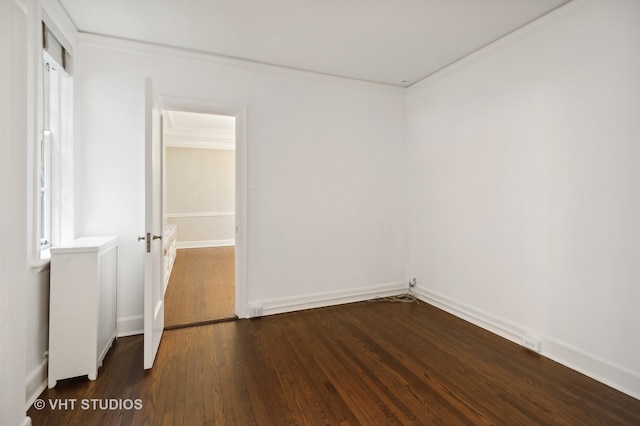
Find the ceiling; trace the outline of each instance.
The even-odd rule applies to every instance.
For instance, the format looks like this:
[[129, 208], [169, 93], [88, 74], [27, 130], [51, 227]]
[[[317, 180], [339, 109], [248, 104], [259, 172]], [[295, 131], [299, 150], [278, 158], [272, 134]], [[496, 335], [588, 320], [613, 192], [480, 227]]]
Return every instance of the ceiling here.
[[181, 48], [315, 72], [401, 86], [408, 86], [549, 12], [569, 0], [221, 0], [58, 0], [80, 31]]
[[168, 110], [164, 112], [165, 119], [164, 122], [166, 130], [178, 132], [187, 129], [201, 128], [214, 129], [222, 136], [234, 138], [235, 134], [235, 117], [198, 113]]
[[163, 112], [164, 118], [163, 122], [164, 128], [165, 145], [171, 147], [209, 148], [216, 149], [235, 149], [235, 117], [178, 111], [167, 110]]

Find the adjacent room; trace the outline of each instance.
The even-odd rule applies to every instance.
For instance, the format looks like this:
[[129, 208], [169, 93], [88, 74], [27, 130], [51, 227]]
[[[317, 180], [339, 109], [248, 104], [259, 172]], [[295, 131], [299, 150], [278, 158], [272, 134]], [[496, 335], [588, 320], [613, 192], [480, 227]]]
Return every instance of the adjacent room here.
[[0, 421], [1, 425], [127, 424], [640, 424], [640, 309], [640, 226], [640, 54], [640, 2], [636, 0], [500, 0], [297, 2], [287, 1], [7, 0], [0, 5], [1, 79], [1, 217], [7, 226], [1, 245], [0, 330]]
[[165, 254], [165, 328], [177, 327], [235, 318], [235, 121], [234, 117], [178, 111], [164, 111], [164, 161], [165, 239], [163, 243]]

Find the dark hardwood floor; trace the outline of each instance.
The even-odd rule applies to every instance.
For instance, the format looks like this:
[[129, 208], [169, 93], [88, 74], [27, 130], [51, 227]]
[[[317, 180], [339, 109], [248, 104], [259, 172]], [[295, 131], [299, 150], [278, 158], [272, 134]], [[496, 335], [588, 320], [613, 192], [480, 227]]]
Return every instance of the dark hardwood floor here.
[[[94, 383], [85, 378], [59, 381], [56, 388], [44, 391], [45, 408], [39, 411], [32, 407], [29, 411], [34, 425], [294, 425], [483, 424], [516, 425], [640, 425], [640, 401], [615, 390], [424, 303], [363, 302], [348, 305], [165, 331], [154, 369], [143, 372], [143, 343], [141, 335], [117, 339]], [[82, 409], [81, 403], [92, 398], [97, 400], [112, 399], [118, 404], [131, 405], [136, 399], [141, 407], [108, 409]], [[51, 409], [50, 401], [73, 399], [78, 401], [74, 409]]]
[[178, 250], [165, 296], [165, 327], [168, 328], [232, 318], [235, 318], [235, 247], [216, 247], [212, 248], [182, 249]]

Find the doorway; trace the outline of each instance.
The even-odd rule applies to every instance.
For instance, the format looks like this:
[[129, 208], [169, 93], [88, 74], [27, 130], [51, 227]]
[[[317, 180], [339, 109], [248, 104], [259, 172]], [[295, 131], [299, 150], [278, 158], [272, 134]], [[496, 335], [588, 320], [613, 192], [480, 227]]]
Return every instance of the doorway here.
[[236, 116], [167, 109], [164, 113], [164, 179], [165, 261], [167, 278], [165, 290], [165, 328], [174, 328], [232, 319], [236, 319], [236, 204], [237, 185], [236, 128]]

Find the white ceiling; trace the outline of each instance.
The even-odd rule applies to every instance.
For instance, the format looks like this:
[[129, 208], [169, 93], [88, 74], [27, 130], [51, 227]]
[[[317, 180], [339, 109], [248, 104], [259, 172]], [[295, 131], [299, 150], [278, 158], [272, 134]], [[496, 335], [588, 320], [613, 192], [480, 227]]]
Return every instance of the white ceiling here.
[[164, 112], [164, 133], [166, 146], [175, 147], [210, 148], [217, 149], [235, 149], [235, 117], [168, 110]]
[[235, 137], [235, 117], [229, 116], [225, 116], [169, 110], [164, 112], [165, 118], [164, 122], [166, 130], [181, 131], [185, 129], [209, 129], [214, 130], [227, 137]]
[[112, 36], [193, 50], [333, 75], [403, 86], [407, 86], [536, 19], [563, 4], [569, 0], [90, 0], [58, 0], [81, 32]]

